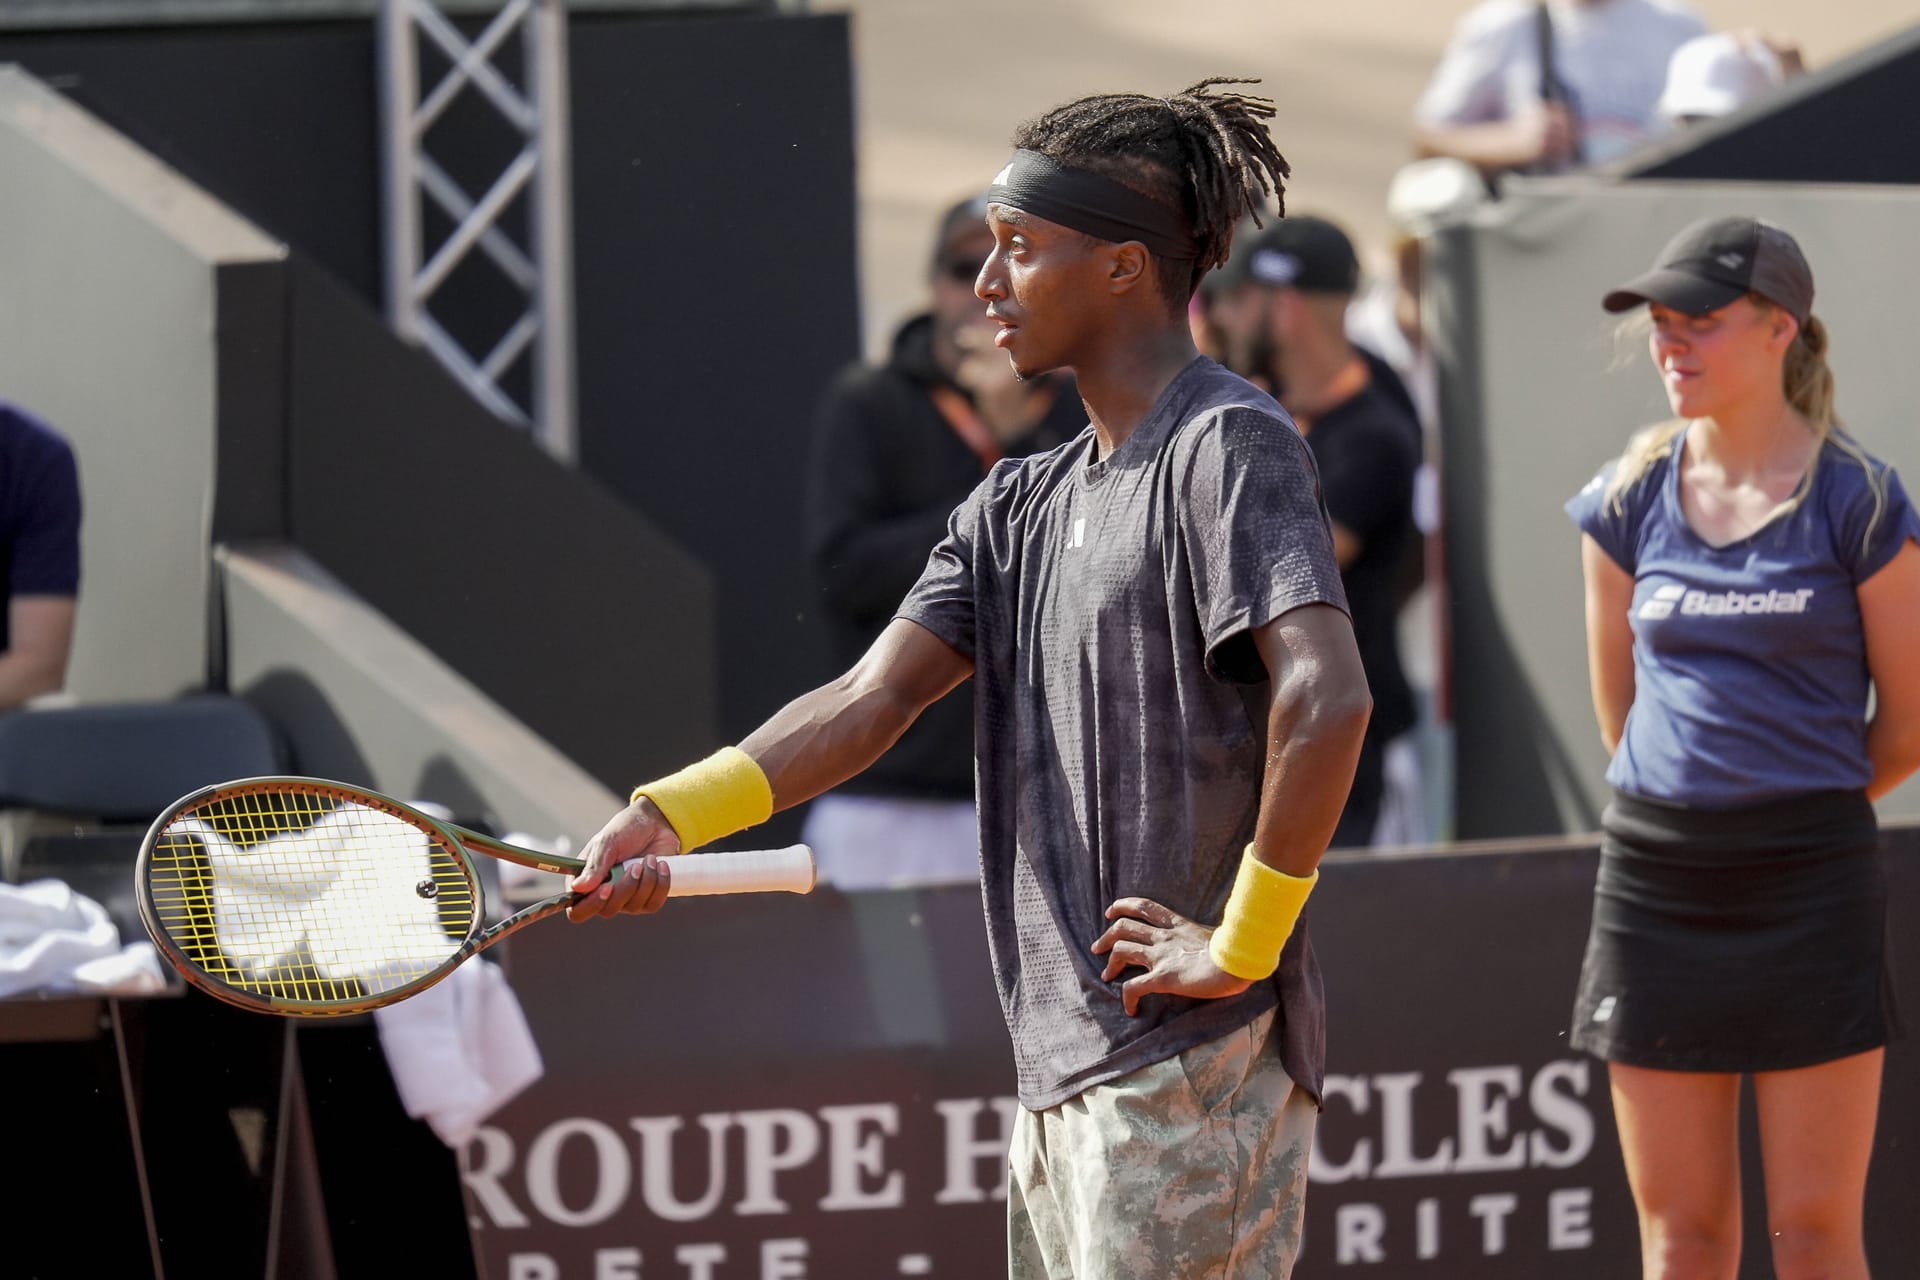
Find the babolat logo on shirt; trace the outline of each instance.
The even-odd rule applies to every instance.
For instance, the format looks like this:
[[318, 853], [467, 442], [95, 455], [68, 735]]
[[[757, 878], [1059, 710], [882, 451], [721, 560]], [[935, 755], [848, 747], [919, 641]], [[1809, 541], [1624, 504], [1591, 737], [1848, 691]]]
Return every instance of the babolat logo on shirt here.
[[1671, 616], [1677, 607], [1683, 616], [1716, 616], [1806, 612], [1814, 591], [1810, 587], [1789, 591], [1770, 590], [1761, 592], [1709, 592], [1677, 585], [1667, 585], [1656, 588], [1651, 597], [1640, 606], [1638, 617], [1648, 620], [1660, 620]]

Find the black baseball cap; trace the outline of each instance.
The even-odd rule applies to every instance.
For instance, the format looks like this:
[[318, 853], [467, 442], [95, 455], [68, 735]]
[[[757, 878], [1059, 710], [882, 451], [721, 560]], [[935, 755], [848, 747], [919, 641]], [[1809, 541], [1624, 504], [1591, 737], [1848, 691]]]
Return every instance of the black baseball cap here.
[[959, 200], [947, 207], [938, 220], [930, 267], [936, 273], [940, 272], [947, 262], [950, 247], [957, 233], [963, 229], [987, 234], [985, 220], [988, 202], [984, 193], [977, 193]]
[[1353, 293], [1358, 289], [1360, 268], [1353, 242], [1339, 226], [1325, 219], [1309, 215], [1294, 215], [1275, 222], [1235, 245], [1227, 262], [1214, 273], [1219, 277], [1212, 287], [1227, 288], [1246, 283], [1259, 283], [1274, 287], [1288, 287], [1311, 292]]
[[1750, 216], [1704, 218], [1686, 227], [1665, 246], [1651, 270], [1615, 288], [1602, 299], [1608, 312], [1622, 312], [1652, 301], [1689, 315], [1702, 315], [1715, 311], [1750, 293], [1760, 295], [1792, 314], [1803, 325], [1811, 313], [1814, 290], [1811, 270], [1796, 240], [1782, 228]]

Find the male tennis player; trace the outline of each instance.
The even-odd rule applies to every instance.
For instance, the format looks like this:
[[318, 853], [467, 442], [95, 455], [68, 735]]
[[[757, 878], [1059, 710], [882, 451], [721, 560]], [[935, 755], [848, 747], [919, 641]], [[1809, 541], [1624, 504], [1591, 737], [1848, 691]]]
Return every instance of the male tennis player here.
[[[993, 964], [1015, 1054], [1021, 1110], [1011, 1147], [1009, 1270], [1012, 1277], [1286, 1277], [1296, 1257], [1324, 1053], [1322, 990], [1305, 930], [1295, 927], [1347, 794], [1371, 708], [1310, 452], [1277, 402], [1195, 351], [1186, 312], [1198, 279], [1226, 256], [1234, 225], [1289, 173], [1264, 124], [1273, 106], [1204, 81], [1173, 97], [1099, 96], [1065, 104], [1018, 129], [1014, 157], [988, 193], [994, 248], [975, 285], [1017, 374], [1072, 369], [1091, 422], [1070, 444], [1000, 464], [961, 506], [894, 620], [852, 671], [791, 703], [737, 746], [645, 787], [588, 843], [574, 920], [660, 908], [675, 854], [743, 828], [826, 790], [873, 762], [927, 706], [969, 677], [975, 678], [982, 880]], [[626, 859], [633, 873], [606, 883], [610, 866]]]

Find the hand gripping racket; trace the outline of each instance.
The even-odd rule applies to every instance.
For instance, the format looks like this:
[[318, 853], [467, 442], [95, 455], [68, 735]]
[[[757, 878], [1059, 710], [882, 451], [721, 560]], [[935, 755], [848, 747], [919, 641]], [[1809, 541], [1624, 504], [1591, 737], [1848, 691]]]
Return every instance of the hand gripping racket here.
[[[585, 862], [523, 849], [434, 818], [393, 799], [359, 788], [312, 778], [266, 776], [214, 785], [185, 796], [154, 822], [138, 854], [136, 893], [142, 919], [162, 956], [191, 984], [226, 1002], [259, 1012], [301, 1016], [345, 1015], [392, 1004], [428, 988], [466, 960], [527, 925], [564, 911], [580, 896], [570, 891], [543, 899], [489, 926], [474, 852], [550, 872], [572, 876]], [[805, 845], [785, 849], [694, 854], [671, 859], [669, 896], [778, 891], [809, 893], [816, 883], [813, 855]]]

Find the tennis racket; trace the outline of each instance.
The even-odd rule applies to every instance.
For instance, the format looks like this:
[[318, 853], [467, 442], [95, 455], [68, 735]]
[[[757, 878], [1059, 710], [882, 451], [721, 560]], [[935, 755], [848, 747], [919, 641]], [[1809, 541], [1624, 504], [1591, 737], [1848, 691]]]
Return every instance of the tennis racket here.
[[[545, 898], [490, 926], [474, 853], [569, 876], [583, 868], [583, 861], [523, 849], [432, 817], [404, 803], [364, 789], [312, 778], [262, 777], [217, 784], [186, 795], [155, 820], [136, 860], [136, 893], [140, 915], [159, 952], [189, 983], [228, 1003], [260, 1012], [298, 1016], [346, 1015], [390, 1005], [431, 987], [463, 962], [526, 926], [562, 912], [579, 897], [571, 891]], [[813, 855], [805, 845], [773, 850], [693, 854], [672, 859], [669, 896], [811, 890], [816, 882]]]

